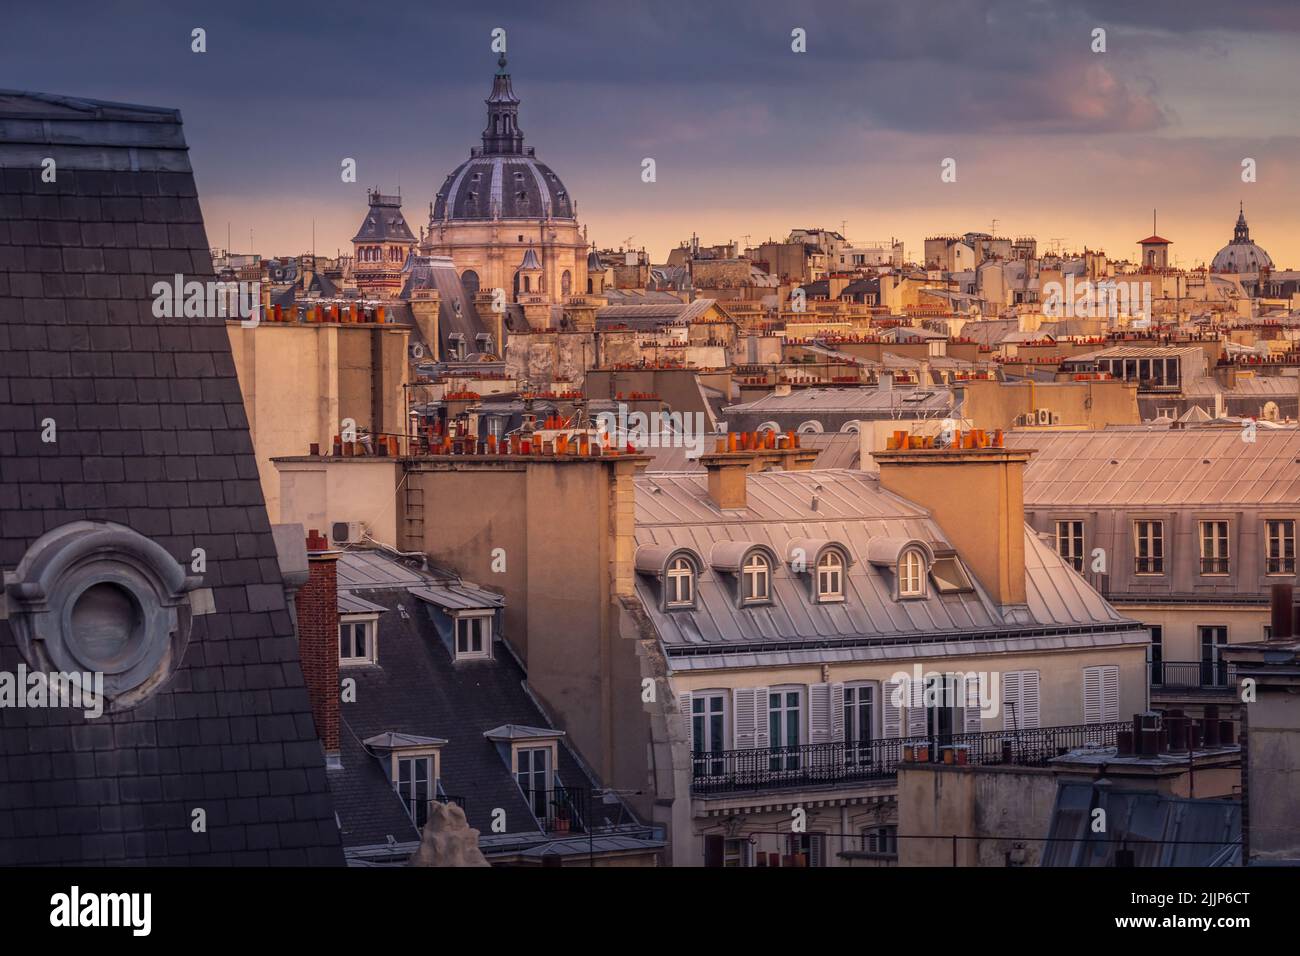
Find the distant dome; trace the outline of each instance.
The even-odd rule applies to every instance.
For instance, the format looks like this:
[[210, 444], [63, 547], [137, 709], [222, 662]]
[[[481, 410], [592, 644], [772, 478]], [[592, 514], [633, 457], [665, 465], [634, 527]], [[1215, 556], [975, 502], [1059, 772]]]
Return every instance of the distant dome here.
[[476, 155], [456, 168], [445, 180], [435, 199], [433, 220], [515, 219], [574, 218], [573, 203], [564, 185], [550, 168], [527, 155], [483, 156]]
[[1233, 239], [1216, 254], [1211, 264], [1211, 270], [1216, 272], [1237, 273], [1251, 273], [1258, 272], [1262, 269], [1273, 269], [1273, 262], [1267, 252], [1250, 239], [1248, 226], [1244, 216], [1244, 206], [1239, 210], [1239, 217], [1235, 226]]
[[435, 199], [432, 220], [549, 219], [575, 219], [574, 203], [559, 178], [549, 167], [535, 160], [532, 148], [525, 147], [523, 133], [518, 124], [519, 100], [513, 92], [504, 54], [502, 55], [489, 98], [485, 101], [488, 108], [487, 125], [482, 135], [482, 146], [472, 149], [470, 159], [458, 166], [446, 178]]

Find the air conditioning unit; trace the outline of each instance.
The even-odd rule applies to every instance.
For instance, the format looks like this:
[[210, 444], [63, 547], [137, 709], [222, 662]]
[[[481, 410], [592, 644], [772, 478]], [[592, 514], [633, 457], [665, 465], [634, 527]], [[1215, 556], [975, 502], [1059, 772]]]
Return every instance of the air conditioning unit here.
[[364, 539], [368, 530], [362, 522], [349, 521], [345, 522], [334, 522], [331, 526], [330, 537], [332, 542], [337, 545], [361, 544]]
[[1052, 414], [1050, 410], [1046, 409], [1037, 409], [1037, 425], [1050, 425], [1052, 422]]

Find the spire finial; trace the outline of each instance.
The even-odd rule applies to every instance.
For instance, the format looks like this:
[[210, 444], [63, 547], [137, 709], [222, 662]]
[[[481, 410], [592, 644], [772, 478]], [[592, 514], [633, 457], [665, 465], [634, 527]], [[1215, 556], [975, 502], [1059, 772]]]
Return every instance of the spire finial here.
[[507, 61], [506, 55], [504, 51], [502, 51], [498, 59], [498, 74], [504, 75], [506, 71]]

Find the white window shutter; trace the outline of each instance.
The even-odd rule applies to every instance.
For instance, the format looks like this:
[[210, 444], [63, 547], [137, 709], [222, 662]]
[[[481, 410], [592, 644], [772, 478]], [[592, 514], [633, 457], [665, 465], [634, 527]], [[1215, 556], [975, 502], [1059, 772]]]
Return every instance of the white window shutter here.
[[832, 736], [831, 691], [829, 683], [817, 683], [809, 686], [809, 706], [808, 743], [813, 744], [822, 744], [831, 742]]
[[832, 683], [830, 687], [831, 695], [831, 742], [843, 742], [845, 738], [844, 683]]
[[1023, 698], [1023, 686], [1022, 675], [1026, 672], [1013, 671], [1004, 673], [1002, 678], [1003, 690], [1003, 722], [1004, 730], [1015, 730], [1025, 726], [1025, 720]]
[[965, 708], [963, 718], [963, 728], [965, 733], [978, 733], [982, 731], [982, 715], [980, 703], [980, 675], [976, 673], [969, 673], [964, 675], [965, 687]]
[[1025, 728], [1036, 729], [1040, 726], [1040, 675], [1037, 670], [1021, 672], [1021, 726]]
[[907, 690], [904, 695], [906, 707], [906, 737], [917, 737], [926, 736], [928, 731], [927, 720], [927, 710], [925, 704], [926, 681], [911, 680], [906, 683]]
[[754, 689], [756, 721], [754, 735], [754, 747], [758, 749], [767, 749], [771, 746], [769, 730], [769, 687], [759, 687]]
[[680, 712], [684, 722], [686, 738], [689, 748], [693, 751], [699, 748], [698, 742], [694, 740], [693, 731], [692, 696], [691, 692], [679, 692], [678, 696]]
[[881, 707], [883, 718], [882, 726], [883, 736], [887, 738], [897, 738], [902, 736], [902, 709], [897, 703], [897, 699], [900, 692], [900, 684], [896, 681], [888, 681], [884, 683]]
[[1101, 667], [1088, 667], [1083, 669], [1083, 718], [1085, 724], [1101, 723], [1102, 719], [1102, 688]]
[[738, 688], [733, 691], [734, 729], [734, 745], [736, 749], [751, 749], [755, 748], [755, 726], [758, 718], [757, 691], [751, 688]]
[[1119, 721], [1119, 667], [1114, 665], [1101, 668], [1102, 694], [1102, 720], [1106, 722]]

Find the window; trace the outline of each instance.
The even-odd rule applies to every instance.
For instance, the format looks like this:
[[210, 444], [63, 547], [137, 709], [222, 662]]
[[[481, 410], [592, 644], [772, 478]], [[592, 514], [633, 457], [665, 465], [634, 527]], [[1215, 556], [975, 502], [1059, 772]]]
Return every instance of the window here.
[[770, 596], [770, 563], [766, 555], [754, 550], [747, 556], [742, 571], [742, 603], [768, 601]]
[[1004, 672], [1002, 676], [1003, 702], [1003, 726], [1005, 730], [1037, 729], [1040, 725], [1040, 673], [1036, 670]]
[[671, 562], [666, 573], [667, 607], [694, 607], [694, 589], [695, 567], [688, 558], [678, 557]]
[[1202, 687], [1222, 687], [1227, 685], [1226, 666], [1221, 657], [1222, 648], [1228, 643], [1228, 628], [1224, 626], [1199, 626], [1198, 633], [1201, 650], [1201, 677], [1200, 682]]
[[[692, 751], [697, 754], [721, 754], [725, 749], [725, 696], [720, 692], [706, 692], [692, 695], [691, 704]], [[698, 759], [694, 761], [694, 772], [696, 776], [720, 776], [723, 772], [723, 760], [718, 759]]]
[[832, 550], [828, 550], [819, 558], [817, 566], [817, 594], [819, 600], [829, 602], [844, 600], [844, 583], [843, 579], [844, 563], [840, 555]]
[[339, 629], [340, 663], [346, 664], [372, 663], [376, 658], [374, 637], [377, 618], [366, 619], [346, 619], [340, 622]]
[[770, 760], [770, 770], [799, 769], [799, 746], [801, 742], [801, 690], [796, 688], [781, 689], [771, 689], [768, 694], [769, 744], [773, 750]]
[[550, 748], [520, 748], [516, 753], [516, 780], [531, 810], [539, 820], [545, 820], [547, 816], [547, 796], [550, 789], [550, 763], [551, 752]]
[[1159, 575], [1164, 573], [1163, 533], [1163, 522], [1155, 520], [1143, 520], [1135, 522], [1135, 570], [1137, 574]]
[[723, 848], [723, 867], [747, 867], [752, 865], [751, 858], [751, 844], [747, 838], [730, 839], [724, 839]]
[[1084, 569], [1084, 537], [1083, 522], [1076, 520], [1056, 521], [1056, 538], [1058, 554], [1076, 571], [1082, 573]]
[[1151, 640], [1150, 658], [1151, 662], [1151, 684], [1156, 685], [1163, 685], [1164, 681], [1163, 646], [1163, 626], [1151, 626], [1149, 629]]
[[492, 618], [490, 614], [458, 616], [455, 620], [456, 640], [456, 660], [491, 657]]
[[1085, 724], [1092, 724], [1119, 721], [1119, 667], [1115, 665], [1103, 665], [1083, 668], [1083, 711]]
[[868, 765], [871, 761], [874, 720], [874, 686], [869, 684], [851, 685], [844, 687], [844, 725], [845, 761], [848, 766]]
[[1200, 521], [1200, 574], [1205, 575], [1224, 575], [1229, 573], [1228, 528], [1227, 520]]
[[787, 851], [790, 858], [790, 865], [813, 867], [820, 867], [825, 866], [825, 833], [808, 833], [796, 834], [792, 833], [787, 835]]
[[1296, 572], [1295, 553], [1295, 521], [1290, 519], [1271, 519], [1266, 521], [1266, 573], [1270, 575], [1280, 574], [1291, 575]]
[[913, 548], [904, 552], [899, 561], [898, 573], [899, 591], [900, 597], [921, 597], [924, 593], [925, 561], [921, 553]]
[[397, 757], [398, 778], [397, 783], [397, 790], [409, 814], [418, 828], [422, 828], [426, 822], [433, 789], [433, 757], [428, 755]]
[[873, 855], [891, 857], [897, 857], [897, 826], [878, 826], [863, 828], [861, 835], [861, 848], [862, 852]]

